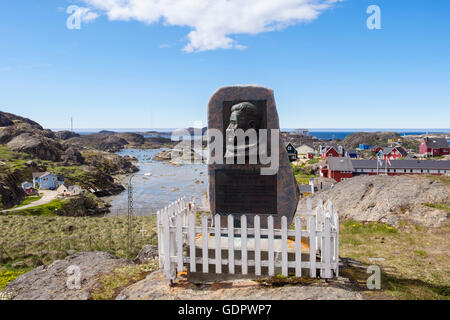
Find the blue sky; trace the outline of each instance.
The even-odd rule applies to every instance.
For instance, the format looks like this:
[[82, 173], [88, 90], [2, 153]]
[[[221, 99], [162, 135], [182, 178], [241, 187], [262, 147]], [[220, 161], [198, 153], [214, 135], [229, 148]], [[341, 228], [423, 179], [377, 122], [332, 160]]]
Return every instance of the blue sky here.
[[[193, 26], [168, 22], [174, 15], [150, 24], [133, 17], [118, 19], [97, 4], [98, 0], [71, 1], [61, 0], [2, 0], [0, 4], [0, 110], [26, 116], [49, 128], [68, 128], [73, 115], [75, 128], [172, 128], [192, 126], [194, 121], [206, 121], [207, 103], [212, 93], [221, 86], [237, 84], [257, 84], [274, 88], [281, 128], [449, 128], [450, 106], [450, 0], [424, 0], [348, 0], [336, 3], [320, 12], [318, 16], [305, 23], [301, 22], [273, 31], [257, 30], [259, 16], [251, 17], [256, 29], [233, 29], [237, 34], [225, 35], [234, 41], [231, 49], [195, 47], [195, 42], [190, 36]], [[68, 15], [64, 9], [73, 4], [88, 8], [99, 16], [88, 23], [82, 22], [80, 30], [70, 30], [65, 26]], [[381, 8], [381, 30], [369, 30], [366, 26], [366, 8], [373, 3]], [[186, 47], [194, 43], [195, 51], [186, 53]], [[216, 38], [225, 41], [219, 30]], [[203, 33], [200, 41], [212, 35]], [[233, 17], [223, 17], [227, 24]]]

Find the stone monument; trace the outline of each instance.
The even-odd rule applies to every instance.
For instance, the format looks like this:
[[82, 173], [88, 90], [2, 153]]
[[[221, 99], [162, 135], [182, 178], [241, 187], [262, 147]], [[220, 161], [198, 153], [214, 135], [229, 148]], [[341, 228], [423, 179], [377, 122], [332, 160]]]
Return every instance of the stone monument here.
[[[226, 217], [230, 214], [235, 215], [234, 223], [236, 228], [240, 226], [240, 216], [244, 214], [248, 217], [248, 225], [252, 227], [254, 215], [261, 215], [261, 227], [267, 226], [265, 216], [272, 215], [274, 219], [274, 224], [276, 228], [280, 227], [282, 216], [287, 216], [289, 225], [295, 213], [299, 198], [299, 190], [279, 130], [279, 121], [273, 91], [267, 88], [252, 85], [250, 86], [233, 86], [221, 88], [214, 93], [209, 102], [208, 109], [208, 139], [210, 158], [208, 165], [209, 185], [209, 196], [211, 213], [225, 216], [222, 220], [222, 225], [226, 225]], [[240, 140], [236, 138], [242, 132], [252, 133]], [[216, 145], [211, 146], [218, 141], [223, 146], [221, 151]], [[221, 138], [214, 136], [214, 132], [223, 134]], [[271, 162], [267, 162], [270, 156]], [[271, 171], [273, 167], [277, 168]]]

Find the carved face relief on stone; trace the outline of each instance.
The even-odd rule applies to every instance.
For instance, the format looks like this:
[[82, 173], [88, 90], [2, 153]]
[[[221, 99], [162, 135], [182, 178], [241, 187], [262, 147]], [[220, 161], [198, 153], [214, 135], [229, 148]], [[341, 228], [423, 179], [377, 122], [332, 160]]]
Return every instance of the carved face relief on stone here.
[[[227, 140], [225, 157], [234, 157], [247, 154], [248, 156], [248, 151], [253, 151], [257, 152], [257, 133], [260, 128], [262, 117], [257, 107], [251, 103], [247, 102], [243, 102], [233, 106], [231, 109], [230, 122], [226, 130]], [[249, 132], [254, 130], [256, 141], [249, 139], [241, 145], [236, 140], [237, 132], [240, 128], [244, 132]]]

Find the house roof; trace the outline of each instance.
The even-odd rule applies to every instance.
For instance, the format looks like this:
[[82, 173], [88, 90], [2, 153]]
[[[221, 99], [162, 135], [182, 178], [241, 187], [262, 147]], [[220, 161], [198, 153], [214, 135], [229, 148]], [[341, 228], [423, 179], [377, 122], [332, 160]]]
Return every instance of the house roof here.
[[292, 143], [290, 142], [284, 142], [286, 148], [289, 144], [290, 145], [293, 147]]
[[346, 153], [351, 154], [357, 154], [357, 151], [353, 149], [350, 149], [346, 151], [348, 152]]
[[[421, 169], [444, 170], [450, 170], [450, 161], [421, 160], [390, 160], [391, 166], [387, 165], [389, 169]], [[377, 160], [350, 160], [354, 169], [372, 169], [377, 168]], [[379, 168], [385, 168], [385, 161], [383, 160]]]
[[34, 172], [33, 174], [32, 172], [32, 177], [35, 178], [41, 177], [42, 176], [46, 174], [47, 173], [49, 172]]
[[324, 146], [321, 151], [322, 153], [326, 153], [332, 149], [333, 149], [337, 152], [339, 151], [338, 147], [334, 146]]
[[423, 139], [428, 149], [429, 148], [438, 149], [445, 148], [449, 148], [449, 145], [446, 139], [444, 138], [439, 138], [427, 137]]
[[400, 152], [404, 157], [407, 153], [402, 147], [386, 147], [385, 149], [384, 147], [382, 151], [384, 155], [385, 153], [386, 155], [390, 153], [394, 150], [396, 150]]
[[354, 171], [352, 160], [349, 159], [351, 158], [341, 157], [330, 157], [327, 161], [329, 170], [334, 171]]

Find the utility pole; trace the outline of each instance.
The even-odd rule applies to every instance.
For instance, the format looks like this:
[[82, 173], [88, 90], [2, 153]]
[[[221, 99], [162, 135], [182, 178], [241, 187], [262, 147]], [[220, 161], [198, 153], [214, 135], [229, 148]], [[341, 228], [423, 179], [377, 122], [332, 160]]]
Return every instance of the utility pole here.
[[73, 117], [71, 117], [71, 130], [73, 133]]
[[132, 252], [134, 244], [133, 229], [133, 194], [132, 179], [135, 175], [132, 175], [129, 180], [128, 187], [128, 240], [129, 248], [130, 252]]

